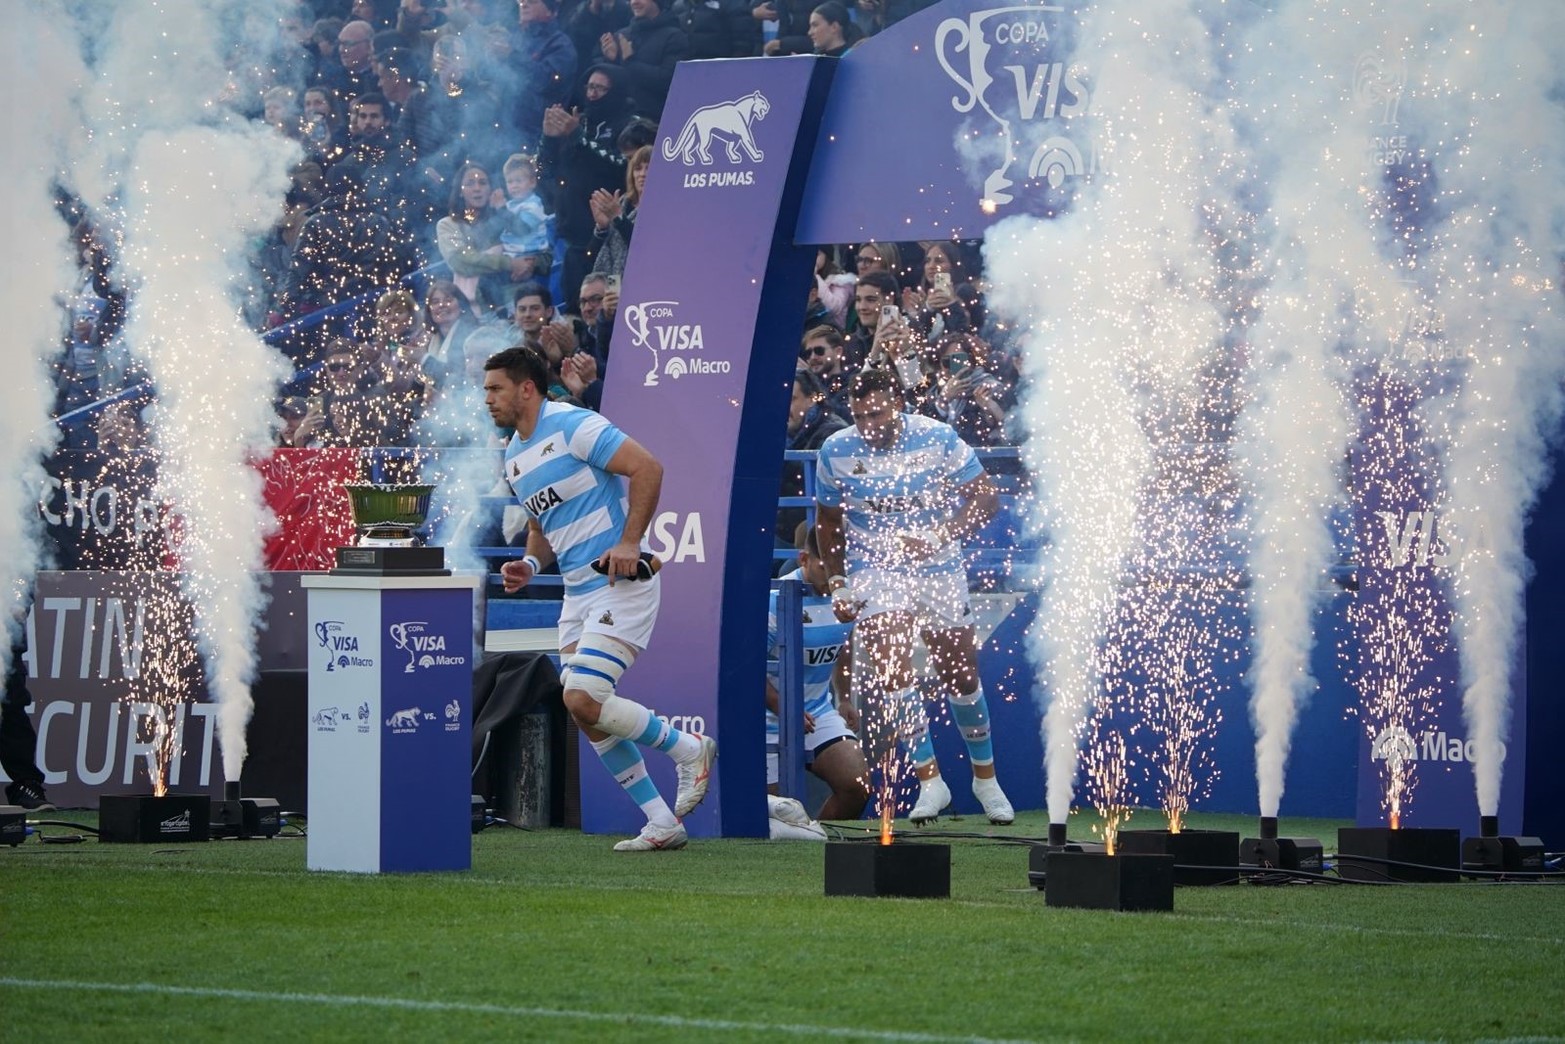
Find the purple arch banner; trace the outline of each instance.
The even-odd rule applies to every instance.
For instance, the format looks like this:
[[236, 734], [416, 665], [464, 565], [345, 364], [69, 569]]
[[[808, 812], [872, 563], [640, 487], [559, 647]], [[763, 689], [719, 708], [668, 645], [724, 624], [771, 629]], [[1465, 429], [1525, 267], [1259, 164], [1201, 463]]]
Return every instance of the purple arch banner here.
[[[705, 61], [680, 64], [664, 112], [625, 276], [604, 396], [604, 413], [659, 457], [666, 466], [661, 501], [651, 532], [652, 549], [665, 561], [660, 617], [648, 650], [625, 677], [624, 692], [677, 724], [716, 736], [721, 752], [712, 792], [685, 824], [697, 836], [766, 836], [763, 700], [766, 606], [788, 400], [814, 252], [791, 243], [806, 167], [832, 69], [831, 61], [801, 57]], [[642, 815], [584, 747], [583, 828], [590, 832], [636, 832]], [[653, 756], [648, 764], [664, 795], [673, 795], [673, 770], [667, 759]]]
[[1083, 5], [949, 0], [900, 21], [841, 58], [807, 181], [807, 203], [797, 228], [800, 243], [975, 238], [992, 222], [1020, 213], [1049, 213], [1078, 180], [1092, 174], [1098, 162], [1088, 134], [1092, 70], [1071, 59]]

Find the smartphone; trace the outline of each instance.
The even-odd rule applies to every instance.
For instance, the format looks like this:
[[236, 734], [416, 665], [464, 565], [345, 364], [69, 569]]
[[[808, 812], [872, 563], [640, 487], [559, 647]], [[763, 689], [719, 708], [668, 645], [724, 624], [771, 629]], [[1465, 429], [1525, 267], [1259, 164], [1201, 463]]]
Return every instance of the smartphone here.
[[323, 412], [324, 408], [324, 398], [320, 395], [313, 395], [308, 397], [307, 402], [307, 410], [313, 412]]
[[947, 295], [954, 296], [954, 291], [952, 278], [950, 272], [939, 272], [934, 275], [933, 280], [932, 288], [943, 292]]
[[891, 304], [882, 305], [880, 316], [880, 323], [883, 324], [891, 323], [897, 320], [900, 315], [896, 306]]

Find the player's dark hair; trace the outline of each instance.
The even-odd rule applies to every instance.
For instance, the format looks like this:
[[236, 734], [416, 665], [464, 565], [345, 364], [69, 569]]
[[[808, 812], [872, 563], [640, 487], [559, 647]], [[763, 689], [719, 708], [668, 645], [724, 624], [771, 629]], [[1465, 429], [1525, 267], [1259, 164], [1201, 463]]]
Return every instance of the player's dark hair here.
[[850, 386], [849, 393], [852, 399], [862, 399], [878, 392], [885, 392], [896, 396], [900, 391], [892, 371], [885, 369], [864, 369], [855, 376]]
[[548, 364], [537, 350], [527, 346], [515, 346], [492, 355], [485, 362], [484, 371], [501, 370], [515, 383], [530, 381], [541, 395], [546, 395], [551, 385]]

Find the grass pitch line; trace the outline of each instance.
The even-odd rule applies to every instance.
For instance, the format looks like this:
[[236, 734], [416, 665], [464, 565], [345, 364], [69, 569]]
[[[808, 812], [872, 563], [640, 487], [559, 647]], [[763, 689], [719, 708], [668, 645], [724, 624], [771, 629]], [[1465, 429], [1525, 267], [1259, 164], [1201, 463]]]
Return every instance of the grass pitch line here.
[[695, 1030], [762, 1032], [796, 1036], [819, 1036], [923, 1044], [1036, 1044], [1032, 1041], [891, 1031], [834, 1026], [718, 1020], [631, 1012], [615, 1013], [474, 1003], [412, 1000], [404, 998], [262, 991], [224, 988], [191, 987], [151, 983], [117, 983], [64, 980], [44, 980], [0, 977], [0, 988], [97, 992], [220, 999], [268, 1003], [285, 1002], [344, 1008], [359, 1007], [438, 1013], [476, 1014], [630, 1024], [645, 1024]]

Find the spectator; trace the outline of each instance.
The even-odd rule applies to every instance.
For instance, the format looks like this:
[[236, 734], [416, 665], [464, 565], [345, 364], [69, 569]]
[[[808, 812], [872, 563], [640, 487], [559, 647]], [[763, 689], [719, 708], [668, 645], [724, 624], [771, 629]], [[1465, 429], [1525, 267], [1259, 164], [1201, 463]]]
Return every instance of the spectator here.
[[751, 16], [752, 0], [671, 0], [670, 9], [689, 42], [688, 59], [747, 57], [759, 54], [761, 25]]
[[416, 241], [417, 214], [412, 207], [413, 153], [392, 135], [388, 102], [376, 91], [355, 98], [350, 105], [349, 139], [346, 148], [335, 164], [353, 163], [362, 174], [367, 202], [387, 220], [400, 247], [410, 253]]
[[807, 23], [807, 33], [815, 54], [828, 57], [840, 57], [862, 38], [862, 33], [852, 21], [846, 8], [835, 0], [828, 0], [812, 10]]
[[447, 215], [437, 223], [436, 236], [440, 255], [452, 270], [454, 282], [480, 315], [502, 309], [506, 300], [506, 287], [527, 277], [534, 263], [530, 257], [506, 257], [499, 241], [510, 215], [506, 209], [493, 207], [490, 180], [484, 169], [475, 163], [467, 162], [457, 172]]
[[465, 372], [463, 344], [479, 324], [467, 300], [450, 280], [438, 279], [432, 282], [426, 295], [424, 317], [429, 340], [423, 367], [441, 387], [460, 379]]
[[347, 134], [347, 123], [340, 98], [332, 88], [321, 84], [305, 88], [302, 99], [303, 117], [303, 145], [317, 159], [327, 163], [333, 160], [344, 150]]
[[324, 60], [317, 74], [317, 83], [334, 88], [342, 97], [351, 99], [375, 89], [376, 78], [373, 66], [374, 54], [374, 27], [367, 21], [356, 19], [345, 23], [338, 34], [335, 55]]
[[618, 33], [606, 33], [600, 40], [600, 52], [603, 60], [622, 70], [625, 86], [637, 112], [655, 119], [660, 119], [676, 64], [689, 55], [689, 41], [672, 12], [663, 10], [657, 0], [629, 0], [633, 19], [626, 29]]
[[814, 48], [807, 34], [809, 20], [817, 0], [768, 0], [752, 8], [752, 18], [757, 21], [773, 20], [778, 22], [778, 35], [766, 44], [762, 52], [767, 55], [781, 55], [810, 54]]
[[316, 70], [311, 81], [312, 85], [324, 83], [323, 77], [326, 70], [334, 66], [340, 66], [338, 55], [338, 39], [341, 31], [345, 24], [345, 20], [339, 17], [328, 17], [317, 20], [312, 27], [309, 43], [314, 52]]
[[900, 281], [902, 270], [900, 251], [895, 243], [866, 242], [860, 246], [855, 255], [855, 266], [856, 274], [861, 277], [874, 272], [886, 272]]
[[478, 162], [486, 170], [498, 167], [511, 149], [502, 146], [503, 136], [498, 133], [499, 101], [491, 86], [477, 77], [463, 36], [444, 35], [435, 44], [432, 61], [432, 81], [427, 90], [410, 98], [407, 119], [423, 183], [434, 188], [449, 185], [464, 162]]
[[616, 144], [631, 119], [631, 109], [619, 81], [621, 72], [613, 65], [594, 65], [583, 79], [580, 107], [551, 106], [546, 112], [539, 161], [543, 184], [552, 193], [557, 235], [565, 242], [561, 284], [567, 294], [566, 311], [574, 310], [576, 294], [583, 278], [592, 268], [596, 246], [590, 200], [597, 188], [616, 189], [624, 184], [626, 161]]
[[510, 216], [508, 227], [501, 231], [500, 242], [507, 257], [524, 257], [532, 259], [532, 268], [520, 278], [543, 278], [552, 268], [552, 247], [549, 216], [537, 191], [538, 181], [536, 162], [530, 157], [519, 153], [508, 158], [503, 168], [504, 181], [507, 198], [505, 206]]
[[423, 325], [413, 294], [405, 289], [397, 288], [381, 294], [376, 303], [373, 336], [374, 342], [383, 352], [394, 353], [400, 351], [417, 353], [415, 358], [421, 360], [427, 352], [431, 334]]
[[[538, 352], [548, 364], [551, 380], [548, 393], [557, 399], [574, 398], [574, 394], [563, 378], [564, 363], [578, 352], [573, 325], [569, 321], [557, 318], [550, 291], [540, 283], [529, 283], [517, 288], [513, 323], [520, 336], [520, 343]], [[590, 376], [585, 376], [582, 383], [590, 383], [596, 376], [595, 365]]]
[[846, 366], [845, 337], [841, 331], [830, 325], [822, 324], [808, 330], [802, 338], [800, 355], [801, 363], [819, 380], [826, 407], [846, 420], [850, 418], [847, 396], [847, 384], [852, 375]]
[[593, 272], [622, 277], [649, 166], [653, 153], [652, 146], [643, 146], [632, 155], [627, 164], [624, 193], [600, 189], [594, 192], [590, 202], [595, 224], [595, 235], [600, 243], [594, 262]]
[[619, 279], [595, 271], [582, 281], [578, 299], [579, 327], [577, 331], [578, 349], [594, 355], [600, 376], [606, 372], [610, 343], [617, 302]]
[[579, 63], [594, 61], [601, 52], [601, 40], [605, 34], [615, 34], [626, 28], [631, 21], [631, 13], [627, 0], [582, 0], [564, 19], [564, 29], [572, 40]]
[[921, 281], [918, 285], [904, 290], [902, 300], [904, 310], [921, 332], [933, 342], [948, 334], [976, 331], [980, 324], [974, 318], [964, 298], [977, 302], [979, 298], [966, 273], [966, 263], [961, 251], [954, 243], [938, 242], [925, 242]]
[[985, 370], [989, 354], [988, 347], [981, 339], [969, 332], [944, 336], [934, 347], [939, 369], [933, 392], [924, 400], [922, 412], [948, 424], [971, 446], [1005, 445], [1005, 424], [1007, 412], [1012, 404], [1004, 384]]
[[419, 79], [417, 66], [411, 52], [404, 48], [396, 47], [378, 53], [375, 63], [378, 91], [388, 102], [395, 114], [393, 130], [395, 136], [410, 143], [414, 138], [409, 130], [408, 107], [412, 99], [427, 90], [427, 85]]
[[[827, 393], [822, 383], [809, 368], [802, 366], [795, 369], [786, 432], [788, 450], [817, 450], [830, 435], [849, 426], [849, 421], [835, 412], [827, 403]], [[783, 497], [799, 497], [805, 494], [805, 465], [796, 461], [785, 461], [779, 495]], [[807, 513], [803, 507], [787, 507], [778, 509], [775, 533], [778, 548], [785, 547], [784, 534], [794, 533], [796, 527], [806, 519]]]
[[384, 444], [383, 435], [387, 411], [385, 406], [371, 390], [378, 384], [377, 376], [368, 371], [365, 354], [347, 337], [335, 337], [327, 344], [322, 384], [318, 393], [310, 398], [307, 413], [296, 425], [293, 446], [312, 445], [331, 447], [373, 446]]
[[279, 86], [268, 89], [263, 95], [263, 121], [274, 128], [284, 137], [297, 141], [304, 141], [304, 131], [297, 93], [290, 87]]
[[854, 302], [856, 325], [847, 345], [846, 369], [856, 372], [863, 368], [872, 353], [878, 328], [887, 309], [896, 312], [900, 306], [900, 287], [893, 276], [883, 271], [873, 271], [868, 274], [861, 274], [855, 288]]
[[519, 0], [519, 14], [521, 29], [518, 42], [518, 54], [512, 63], [522, 71], [512, 107], [511, 121], [527, 151], [535, 151], [542, 132], [544, 112], [551, 106], [565, 103], [578, 74], [578, 53], [572, 38], [561, 27], [557, 18], [559, 0]]
[[850, 310], [853, 300], [856, 276], [842, 272], [825, 248], [819, 248], [817, 252], [814, 280], [809, 298], [807, 314], [819, 316], [819, 321], [832, 324], [840, 330], [846, 330], [849, 325]]
[[393, 284], [399, 276], [399, 254], [387, 219], [369, 208], [361, 175], [353, 164], [339, 163], [327, 171], [325, 185], [327, 195], [306, 220], [296, 242], [282, 304], [285, 315], [301, 315]]

